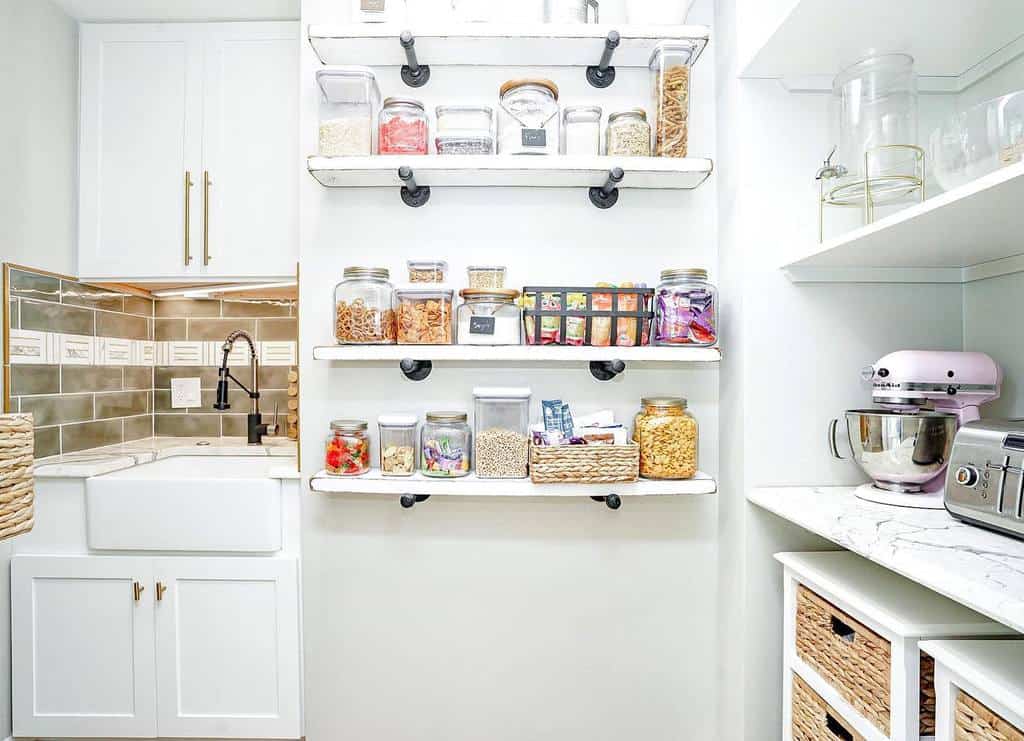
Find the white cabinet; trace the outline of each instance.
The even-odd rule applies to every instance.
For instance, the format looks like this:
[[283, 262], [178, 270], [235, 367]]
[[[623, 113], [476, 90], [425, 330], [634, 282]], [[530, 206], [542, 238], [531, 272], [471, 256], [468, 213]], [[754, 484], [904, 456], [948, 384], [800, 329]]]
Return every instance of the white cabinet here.
[[[151, 588], [152, 560], [141, 558], [71, 557], [17, 557], [12, 560], [12, 691], [14, 736], [69, 737], [152, 737], [156, 735], [156, 697], [154, 682], [154, 627]], [[136, 601], [136, 588], [144, 588]]]
[[294, 275], [297, 256], [298, 146], [298, 26], [294, 23], [215, 23], [207, 24], [83, 24], [80, 34], [81, 86], [79, 247], [78, 274], [87, 278], [176, 279], [271, 277]]
[[13, 724], [15, 736], [59, 738], [299, 738], [301, 690], [297, 560], [290, 558], [174, 558], [17, 556], [12, 559]]

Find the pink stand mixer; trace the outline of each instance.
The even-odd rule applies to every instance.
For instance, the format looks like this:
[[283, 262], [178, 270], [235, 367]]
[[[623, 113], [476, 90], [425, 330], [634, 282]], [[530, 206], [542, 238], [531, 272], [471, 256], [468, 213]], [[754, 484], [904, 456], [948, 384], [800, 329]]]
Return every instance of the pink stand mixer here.
[[[984, 353], [944, 351], [899, 351], [888, 354], [862, 372], [862, 377], [872, 383], [872, 399], [883, 408], [850, 410], [845, 413], [846, 427], [853, 458], [874, 483], [859, 487], [857, 496], [872, 501], [900, 506], [941, 509], [945, 473], [956, 432], [962, 425], [980, 418], [979, 405], [999, 397], [1002, 377], [1001, 368]], [[830, 424], [829, 442], [833, 457], [841, 458], [837, 442], [839, 419]]]

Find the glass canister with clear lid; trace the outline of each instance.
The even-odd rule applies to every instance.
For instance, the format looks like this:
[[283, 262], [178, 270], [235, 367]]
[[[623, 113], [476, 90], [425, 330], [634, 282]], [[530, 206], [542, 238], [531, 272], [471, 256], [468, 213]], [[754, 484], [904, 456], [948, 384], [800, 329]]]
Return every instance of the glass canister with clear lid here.
[[599, 155], [601, 147], [600, 135], [602, 110], [600, 106], [570, 106], [563, 109], [562, 119], [560, 153], [567, 155]]
[[335, 420], [330, 423], [330, 432], [325, 443], [325, 470], [329, 475], [346, 476], [354, 476], [366, 473], [370, 466], [369, 439], [367, 435], [367, 422], [360, 420]]
[[493, 109], [487, 106], [452, 105], [436, 107], [436, 127], [435, 146], [438, 154], [454, 154], [458, 155], [475, 154], [494, 154], [495, 149]]
[[521, 310], [516, 301], [519, 296], [519, 291], [512, 289], [487, 288], [489, 289], [463, 289], [459, 295], [464, 299], [457, 312], [457, 343], [463, 345], [522, 345], [522, 331]]
[[447, 276], [448, 266], [447, 262], [442, 260], [407, 260], [408, 278], [410, 283], [444, 283]]
[[696, 420], [687, 411], [686, 399], [679, 397], [653, 397], [641, 399], [641, 411], [635, 416], [633, 438], [640, 448], [640, 461], [639, 472], [641, 477], [652, 479], [691, 479], [697, 474], [698, 425]]
[[369, 67], [347, 66], [321, 69], [317, 71], [316, 78], [321, 91], [318, 152], [320, 156], [367, 156], [373, 153], [376, 112], [380, 104], [380, 92], [373, 72]]
[[393, 287], [389, 280], [389, 270], [382, 268], [352, 266], [344, 269], [343, 280], [335, 287], [335, 336], [338, 344], [395, 344], [397, 337], [396, 314], [394, 308]]
[[409, 154], [426, 155], [428, 151], [428, 125], [427, 116], [422, 102], [406, 98], [389, 97], [385, 99], [379, 118], [379, 143], [378, 148], [380, 154]]
[[641, 109], [633, 109], [626, 111], [614, 113], [609, 116], [606, 134], [606, 154], [618, 156], [650, 156], [651, 129], [645, 111]]
[[440, 284], [419, 284], [398, 287], [395, 291], [397, 334], [398, 344], [446, 345], [452, 344], [452, 333], [454, 302], [454, 290]]
[[467, 268], [467, 273], [469, 288], [477, 289], [492, 288], [502, 289], [505, 285], [506, 267], [493, 265], [472, 265]]
[[655, 113], [653, 155], [661, 157], [687, 157], [688, 151], [691, 65], [703, 47], [703, 42], [697, 40], [662, 42], [656, 46], [649, 63], [653, 90], [653, 109]]
[[558, 88], [553, 81], [543, 79], [520, 79], [507, 81], [500, 89], [499, 134], [498, 154], [546, 155], [559, 153], [559, 117]]
[[708, 273], [705, 269], [690, 268], [662, 270], [661, 282], [655, 293], [655, 329], [654, 344], [666, 346], [713, 346], [717, 341], [717, 289], [708, 280]]
[[472, 433], [467, 422], [468, 415], [464, 412], [427, 412], [426, 421], [421, 430], [421, 472], [428, 477], [450, 478], [461, 477], [469, 474], [471, 466]]
[[475, 403], [474, 418], [474, 457], [477, 476], [481, 478], [503, 479], [526, 478], [528, 474], [529, 430], [529, 408], [531, 393], [530, 388], [502, 388], [476, 387], [473, 391]]
[[410, 476], [415, 473], [417, 456], [416, 455], [418, 418], [414, 415], [384, 415], [378, 418], [379, 440], [379, 463], [382, 476]]

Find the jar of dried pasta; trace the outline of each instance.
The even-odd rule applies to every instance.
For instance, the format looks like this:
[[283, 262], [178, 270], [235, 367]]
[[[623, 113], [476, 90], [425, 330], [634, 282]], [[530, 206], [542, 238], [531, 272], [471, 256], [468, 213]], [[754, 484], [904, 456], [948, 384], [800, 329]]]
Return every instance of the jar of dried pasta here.
[[653, 108], [655, 112], [654, 156], [667, 157], [686, 157], [688, 152], [689, 107], [691, 66], [701, 48], [697, 40], [664, 41], [655, 47], [649, 63], [653, 88]]
[[654, 397], [641, 399], [641, 410], [635, 417], [633, 439], [640, 447], [640, 477], [653, 479], [691, 479], [697, 472], [698, 425], [696, 421], [687, 411], [686, 399], [679, 397]]
[[342, 282], [335, 287], [335, 336], [338, 344], [396, 344], [396, 316], [393, 303], [393, 287], [389, 280], [389, 270], [382, 268], [352, 266], [344, 269]]
[[395, 289], [395, 296], [398, 344], [412, 344], [443, 345], [452, 344], [453, 310], [454, 291], [447, 287], [425, 284], [414, 284]]

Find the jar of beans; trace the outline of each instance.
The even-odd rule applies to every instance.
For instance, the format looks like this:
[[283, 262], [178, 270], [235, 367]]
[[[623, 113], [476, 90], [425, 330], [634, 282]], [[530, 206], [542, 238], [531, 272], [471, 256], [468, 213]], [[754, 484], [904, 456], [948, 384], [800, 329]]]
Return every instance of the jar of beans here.
[[330, 423], [330, 433], [326, 440], [325, 453], [325, 470], [329, 475], [354, 476], [366, 473], [370, 467], [369, 444], [367, 433], [367, 422], [360, 420], [335, 420]]
[[419, 101], [411, 99], [391, 97], [385, 99], [379, 118], [379, 140], [378, 149], [380, 154], [413, 154], [426, 155], [428, 151], [428, 125], [426, 113], [423, 104]]
[[621, 156], [650, 156], [651, 129], [645, 111], [641, 109], [633, 109], [613, 114], [609, 116], [606, 134], [606, 155]]
[[697, 471], [698, 426], [696, 421], [687, 411], [687, 400], [680, 397], [658, 397], [641, 399], [641, 410], [635, 417], [633, 438], [640, 448], [639, 472], [641, 477], [652, 479], [689, 479], [694, 477]]
[[338, 344], [395, 344], [397, 335], [396, 315], [393, 303], [393, 287], [389, 280], [388, 269], [352, 266], [344, 269], [344, 280], [335, 287], [335, 336]]

